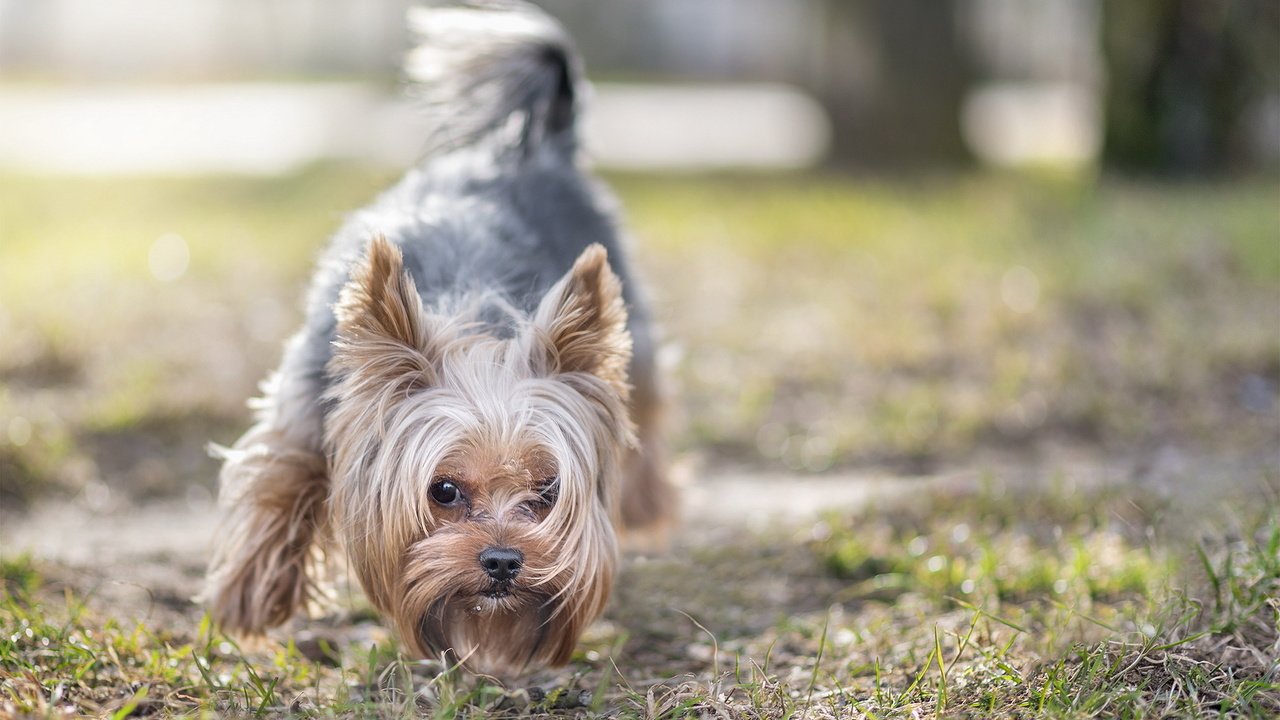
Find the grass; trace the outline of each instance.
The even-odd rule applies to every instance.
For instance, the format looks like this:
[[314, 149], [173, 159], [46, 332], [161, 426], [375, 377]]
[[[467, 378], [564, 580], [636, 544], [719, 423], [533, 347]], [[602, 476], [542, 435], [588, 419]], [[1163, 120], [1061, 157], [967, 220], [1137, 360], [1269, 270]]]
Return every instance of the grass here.
[[912, 185], [815, 180], [625, 183], [620, 187], [661, 278], [689, 278], [663, 285], [663, 309], [685, 351], [679, 377], [690, 425], [689, 444], [724, 455], [763, 458], [796, 470], [885, 461], [923, 469], [985, 449], [1086, 445], [1108, 449], [1214, 439], [1223, 428], [1252, 428], [1257, 443], [1271, 441], [1273, 414], [1251, 424], [1239, 405], [1244, 383], [1280, 384], [1280, 334], [1263, 332], [1280, 300], [1280, 248], [1275, 183], [1158, 187], [1108, 179], [1098, 183], [979, 176]]
[[[1280, 521], [1274, 513], [1243, 522], [1240, 535], [1204, 537], [1193, 554], [1166, 542], [1162, 508], [1142, 507], [1117, 493], [1001, 494], [987, 491], [927, 494], [923, 502], [893, 503], [736, 544], [627, 566], [614, 609], [565, 671], [535, 675], [528, 687], [502, 687], [397, 655], [393, 644], [335, 640], [331, 655], [304, 654], [294, 642], [244, 650], [191, 619], [190, 608], [140, 621], [95, 606], [94, 594], [29, 557], [8, 558], [0, 567], [0, 712], [43, 715], [218, 714], [237, 716], [386, 717], [514, 717], [535, 714], [670, 718], [697, 717], [1165, 717], [1270, 717], [1280, 710], [1280, 683], [1275, 652], [1280, 642]], [[778, 598], [768, 578], [783, 581], [795, 591]], [[739, 578], [733, 591], [722, 592], [726, 572]]]
[[[639, 262], [653, 282], [655, 305], [668, 337], [680, 448], [711, 459], [806, 471], [886, 465], [917, 472], [1000, 453], [1054, 452], [1082, 447], [1116, 455], [1174, 444], [1200, 452], [1228, 442], [1235, 452], [1260, 453], [1273, 443], [1280, 384], [1280, 333], [1269, 332], [1280, 297], [1278, 183], [1270, 178], [1219, 185], [1179, 185], [986, 175], [895, 182], [800, 176], [730, 178], [614, 177], [636, 236]], [[281, 340], [295, 327], [305, 277], [325, 235], [392, 178], [388, 173], [344, 166], [320, 166], [287, 178], [85, 179], [0, 175], [3, 260], [0, 265], [0, 410], [30, 426], [22, 447], [0, 443], [1, 493], [29, 498], [38, 486], [78, 490], [104, 474], [149, 492], [164, 492], [138, 465], [152, 427], [229, 442], [244, 424], [243, 402], [278, 357]], [[176, 488], [212, 476], [201, 445], [178, 441], [164, 472]], [[160, 238], [177, 235], [188, 250], [189, 265], [178, 279], [162, 280], [149, 267]]]
[[[1280, 433], [1280, 214], [1274, 177], [1209, 185], [1035, 176], [970, 175], [895, 181], [812, 176], [614, 178], [667, 339], [675, 444], [693, 471], [765, 470], [787, 478], [853, 468], [913, 474], [995, 467], [985, 485], [896, 482], [869, 507], [760, 533], [743, 530], [680, 540], [672, 553], [630, 559], [606, 619], [592, 628], [568, 669], [538, 673], [509, 689], [398, 655], [394, 641], [358, 601], [279, 635], [287, 642], [241, 647], [202, 624], [193, 601], [205, 559], [174, 554], [82, 565], [0, 552], [0, 714], [381, 717], [637, 716], [642, 717], [1273, 717], [1280, 712], [1280, 533], [1274, 449]], [[68, 502], [98, 510], [211, 493], [216, 469], [204, 444], [232, 441], [248, 421], [244, 405], [298, 320], [299, 298], [324, 235], [392, 178], [382, 171], [327, 164], [285, 178], [81, 179], [0, 174], [0, 520], [18, 519], [31, 503]], [[1066, 459], [1104, 474], [1066, 471], [1056, 482], [1037, 483]]]
[[[7, 339], [0, 353], [0, 415], [21, 418], [31, 430], [22, 443], [0, 443], [0, 499], [22, 503], [43, 488], [77, 492], [109, 476], [115, 486], [144, 494], [174, 492], [211, 475], [202, 447], [211, 438], [231, 440], [246, 418], [244, 404], [298, 318], [301, 293], [319, 240], [334, 229], [344, 213], [368, 197], [388, 178], [382, 173], [327, 167], [284, 181], [221, 178], [190, 180], [99, 180], [0, 176], [0, 192], [10, 199], [0, 211], [0, 229], [5, 237], [0, 265], [0, 331]], [[163, 280], [151, 271], [150, 256], [160, 237], [182, 237], [190, 263], [179, 279]], [[146, 467], [156, 444], [166, 447], [161, 466]]]

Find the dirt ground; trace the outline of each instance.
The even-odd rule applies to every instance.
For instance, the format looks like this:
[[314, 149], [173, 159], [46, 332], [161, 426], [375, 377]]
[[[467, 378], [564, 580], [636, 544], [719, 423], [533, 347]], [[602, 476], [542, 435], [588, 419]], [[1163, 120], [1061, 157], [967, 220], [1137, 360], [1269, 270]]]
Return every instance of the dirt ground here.
[[[1162, 533], [1184, 521], [1195, 523], [1200, 512], [1227, 497], [1274, 496], [1280, 489], [1280, 449], [1257, 457], [1191, 458], [1168, 448], [1154, 457], [1088, 462], [1078, 458], [1016, 464], [1007, 459], [974, 469], [943, 474], [908, 476], [888, 473], [828, 474], [819, 477], [727, 467], [677, 468], [681, 497], [680, 520], [661, 547], [645, 541], [629, 549], [604, 634], [626, 633], [642, 653], [667, 652], [673, 655], [654, 665], [675, 674], [670, 662], [686, 658], [687, 645], [698, 642], [699, 629], [682, 614], [693, 613], [722, 640], [759, 634], [782, 617], [822, 611], [834, 602], [843, 586], [804, 545], [832, 518], [858, 517], [881, 508], [911, 507], [914, 498], [969, 497], [989, 492], [992, 483], [1035, 497], [1049, 498], [1066, 487], [1081, 497], [1116, 489], [1139, 494], [1163, 504]], [[8, 555], [29, 553], [50, 570], [58, 581], [122, 622], [142, 622], [182, 633], [193, 632], [203, 612], [196, 602], [219, 513], [208, 493], [196, 492], [183, 499], [167, 498], [135, 503], [109, 499], [97, 506], [84, 499], [41, 503], [24, 513], [0, 515], [0, 545]], [[361, 599], [346, 590], [329, 614], [314, 622], [303, 621], [275, 636], [327, 634], [345, 641], [388, 637], [365, 619], [365, 626], [343, 629], [343, 618], [369, 614]], [[1173, 537], [1188, 541], [1190, 536], [1174, 532]]]

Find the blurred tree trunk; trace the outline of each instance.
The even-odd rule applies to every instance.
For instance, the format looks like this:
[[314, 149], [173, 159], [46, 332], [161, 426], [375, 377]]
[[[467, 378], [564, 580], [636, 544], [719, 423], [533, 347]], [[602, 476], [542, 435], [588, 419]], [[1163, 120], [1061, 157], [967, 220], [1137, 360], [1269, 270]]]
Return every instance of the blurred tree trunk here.
[[1107, 0], [1103, 1], [1103, 50], [1107, 71], [1104, 163], [1127, 169], [1181, 174], [1214, 172], [1247, 166], [1251, 158], [1248, 112], [1269, 92], [1276, 92], [1280, 63], [1280, 2], [1273, 0]]
[[834, 130], [832, 162], [839, 166], [858, 169], [886, 169], [968, 163], [970, 156], [960, 131], [960, 108], [971, 79], [970, 64], [963, 47], [957, 16], [960, 0], [823, 0], [822, 20], [826, 24], [816, 36], [824, 38], [819, 59], [820, 75], [814, 88], [831, 116]]

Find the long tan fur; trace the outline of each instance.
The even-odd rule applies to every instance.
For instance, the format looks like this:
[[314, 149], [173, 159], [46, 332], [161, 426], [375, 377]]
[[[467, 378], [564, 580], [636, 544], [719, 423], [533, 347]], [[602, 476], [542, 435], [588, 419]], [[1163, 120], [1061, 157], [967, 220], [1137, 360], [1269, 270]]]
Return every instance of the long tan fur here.
[[325, 539], [328, 533], [328, 476], [325, 460], [296, 434], [299, 428], [289, 426], [290, 416], [276, 413], [277, 384], [273, 383], [265, 398], [259, 422], [230, 449], [218, 449], [225, 462], [220, 477], [220, 499], [225, 509], [204, 594], [213, 619], [226, 631], [253, 637], [286, 621], [316, 596], [317, 585], [322, 575]]

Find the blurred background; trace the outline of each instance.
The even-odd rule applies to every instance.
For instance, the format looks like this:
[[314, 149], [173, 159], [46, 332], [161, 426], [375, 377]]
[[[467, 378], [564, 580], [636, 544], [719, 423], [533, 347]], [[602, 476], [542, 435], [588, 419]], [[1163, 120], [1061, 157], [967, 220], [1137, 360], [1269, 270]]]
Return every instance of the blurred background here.
[[[804, 167], [818, 165], [865, 171], [946, 165], [1104, 164], [1137, 170], [1190, 173], [1275, 167], [1280, 157], [1280, 9], [1266, 0], [1140, 0], [1117, 6], [1092, 0], [929, 0], [843, 2], [839, 0], [657, 0], [653, 2], [548, 0], [542, 3], [568, 26], [602, 85], [592, 127], [601, 164], [619, 168]], [[4, 0], [0, 2], [0, 71], [20, 85], [7, 88], [1, 158], [11, 164], [82, 171], [161, 170], [279, 171], [331, 156], [396, 163], [411, 159], [417, 137], [413, 114], [393, 91], [408, 39], [403, 18], [410, 0], [265, 0], [193, 0], [179, 4], [156, 0]]]
[[[589, 155], [619, 193], [667, 340], [673, 443], [694, 483], [771, 473], [836, 482], [856, 474], [907, 477], [999, 467], [1035, 477], [1082, 465], [1105, 477], [1206, 494], [1233, 478], [1276, 483], [1280, 444], [1280, 5], [1271, 0], [649, 0], [543, 0], [577, 40], [594, 83], [586, 131]], [[244, 405], [300, 318], [300, 298], [314, 259], [330, 231], [419, 157], [425, 130], [397, 70], [410, 41], [403, 20], [408, 0], [0, 0], [0, 511], [12, 517], [44, 499], [102, 512], [157, 498], [207, 508], [217, 473], [204, 444], [232, 442], [250, 418]]]

